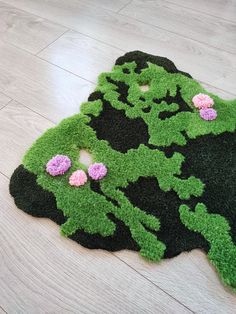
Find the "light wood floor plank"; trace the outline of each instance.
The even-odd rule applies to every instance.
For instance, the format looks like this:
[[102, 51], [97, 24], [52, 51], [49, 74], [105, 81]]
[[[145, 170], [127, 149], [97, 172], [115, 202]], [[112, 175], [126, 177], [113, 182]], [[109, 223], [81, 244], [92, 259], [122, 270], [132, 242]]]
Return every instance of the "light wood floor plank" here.
[[54, 43], [42, 51], [39, 55], [42, 59], [46, 60], [53, 64], [57, 65], [82, 77], [95, 83], [97, 83], [97, 77], [101, 72], [110, 71], [116, 59], [124, 53], [121, 49], [114, 48], [74, 31], [70, 31], [65, 34], [59, 39]]
[[33, 15], [6, 4], [0, 0], [0, 40], [2, 40], [33, 53], [37, 53], [55, 40], [67, 30], [66, 28], [57, 24], [47, 21], [42, 18]]
[[1, 93], [0, 94], [0, 111], [1, 109], [1, 108], [5, 106], [11, 99], [5, 95]]
[[79, 1], [82, 2], [89, 4], [91, 6], [96, 6], [111, 10], [116, 12], [123, 8], [124, 6], [128, 4], [131, 0], [117, 0], [113, 1], [109, 0], [85, 0], [81, 1], [81, 0]]
[[25, 152], [37, 138], [41, 135], [43, 131], [53, 126], [54, 124], [23, 106], [16, 102], [12, 101], [4, 108], [0, 112], [0, 144], [1, 148], [0, 161], [0, 172], [9, 177], [10, 177], [14, 170], [21, 162], [23, 156]]
[[[63, 118], [79, 112], [80, 103], [86, 100], [89, 94], [94, 88], [92, 84], [80, 78], [46, 62], [28, 53], [0, 41], [0, 91], [17, 101], [20, 102], [46, 117], [50, 120], [59, 121]], [[14, 63], [14, 71], [12, 66]]]
[[[43, 0], [39, 2], [34, 0], [6, 0], [7, 2], [15, 5], [20, 8], [62, 24], [67, 27], [106, 43], [112, 46], [126, 51], [135, 50], [141, 50], [158, 55], [165, 56], [171, 59], [180, 68], [185, 71], [189, 72], [197, 79], [210, 84], [221, 89], [221, 83], [226, 91], [231, 92], [236, 89], [233, 82], [236, 80], [236, 71], [235, 56], [226, 52], [220, 51], [203, 44], [182, 37], [135, 20], [129, 17], [120, 15], [101, 8], [89, 6], [74, 0], [69, 1], [62, 1], [58, 0], [50, 1]], [[224, 78], [223, 82], [220, 80]]]
[[[236, 18], [236, 1], [234, 0], [197, 0], [199, 1], [191, 0], [179, 0], [175, 1], [171, 0], [166, 1], [171, 3], [189, 8], [196, 11], [202, 12], [206, 14], [212, 15], [229, 21], [235, 22]], [[144, 1], [148, 2], [151, 0], [145, 0]]]
[[235, 94], [227, 92], [223, 90], [219, 89], [204, 82], [200, 82], [203, 87], [208, 91], [224, 99], [229, 99], [227, 100], [236, 99], [236, 89], [232, 89], [235, 93]]
[[214, 86], [216, 86], [228, 91], [234, 94], [235, 94], [236, 90], [235, 81], [235, 74], [231, 72], [226, 75], [223, 74], [222, 76], [217, 78], [217, 79], [212, 81], [211, 84]]
[[132, 267], [144, 276], [167, 292], [196, 313], [204, 313], [213, 314], [217, 313], [222, 314], [234, 314], [236, 307], [236, 299], [235, 294], [224, 288], [212, 266], [208, 263], [206, 256], [199, 250], [195, 250], [190, 253], [183, 253], [175, 258], [164, 260], [160, 264], [148, 263], [135, 252], [123, 251], [115, 253], [119, 258]]
[[[183, 36], [206, 44], [232, 53], [236, 53], [236, 23], [225, 21], [222, 21], [222, 19], [211, 16], [173, 4], [163, 0], [144, 1], [142, 0], [134, 0], [122, 10], [119, 12], [121, 13], [137, 19], [141, 21], [181, 35]], [[236, 22], [236, 12], [235, 14], [235, 22]]]
[[94, 251], [88, 250], [60, 236], [58, 226], [46, 219], [39, 219], [33, 218], [16, 208], [8, 193], [8, 180], [0, 174], [0, 244], [1, 262], [0, 291], [0, 304], [10, 313], [154, 313], [158, 308], [158, 313], [192, 313], [177, 302], [111, 254], [104, 251]]

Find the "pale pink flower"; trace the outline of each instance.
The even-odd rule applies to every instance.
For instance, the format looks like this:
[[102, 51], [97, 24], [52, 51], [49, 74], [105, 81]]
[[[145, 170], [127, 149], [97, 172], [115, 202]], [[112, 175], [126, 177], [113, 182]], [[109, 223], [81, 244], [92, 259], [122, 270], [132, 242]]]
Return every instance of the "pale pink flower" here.
[[211, 107], [215, 104], [214, 103], [213, 99], [209, 96], [205, 94], [200, 93], [200, 94], [195, 95], [192, 99], [194, 106], [199, 109], [206, 109]]
[[78, 187], [84, 185], [87, 181], [87, 177], [86, 173], [82, 170], [77, 170], [75, 171], [71, 174], [71, 175], [69, 179], [69, 183], [71, 186], [75, 186]]

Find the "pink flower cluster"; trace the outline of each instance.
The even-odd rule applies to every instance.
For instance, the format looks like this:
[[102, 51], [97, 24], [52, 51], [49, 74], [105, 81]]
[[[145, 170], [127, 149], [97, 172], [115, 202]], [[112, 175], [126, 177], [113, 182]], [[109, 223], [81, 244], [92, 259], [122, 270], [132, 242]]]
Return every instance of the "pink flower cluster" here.
[[[46, 170], [50, 175], [55, 176], [62, 175], [66, 172], [68, 171], [71, 166], [71, 161], [69, 157], [64, 155], [57, 155], [50, 159], [46, 165]], [[95, 163], [91, 165], [90, 165], [88, 169], [88, 173], [91, 179], [95, 180], [99, 180], [103, 179], [106, 175], [107, 173], [107, 169], [105, 165], [101, 163]], [[69, 185], [74, 186], [78, 187], [84, 185], [87, 181], [88, 180], [87, 175], [84, 171], [79, 169], [79, 170], [74, 171], [69, 178]]]
[[192, 101], [194, 105], [198, 110], [199, 108], [199, 113], [201, 118], [208, 121], [215, 120], [217, 116], [217, 111], [212, 108], [211, 108], [214, 104], [214, 100], [208, 95], [200, 93], [200, 94], [195, 95], [192, 99]]

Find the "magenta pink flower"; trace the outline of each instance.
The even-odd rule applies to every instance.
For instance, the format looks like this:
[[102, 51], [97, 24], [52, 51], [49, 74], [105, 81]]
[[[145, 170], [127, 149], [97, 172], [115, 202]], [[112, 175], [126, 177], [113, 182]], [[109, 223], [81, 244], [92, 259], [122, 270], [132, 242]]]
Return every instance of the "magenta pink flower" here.
[[199, 109], [206, 109], [211, 107], [215, 104], [214, 103], [213, 99], [209, 96], [205, 94], [200, 93], [200, 94], [195, 95], [192, 99], [194, 106]]
[[54, 176], [63, 175], [71, 166], [71, 161], [69, 157], [64, 155], [57, 155], [48, 161], [48, 162], [46, 166], [46, 170], [50, 175]]
[[77, 170], [75, 171], [71, 174], [71, 175], [69, 179], [69, 183], [71, 186], [75, 186], [78, 187], [84, 185], [87, 181], [87, 177], [86, 173], [82, 170]]
[[90, 165], [88, 169], [88, 173], [91, 178], [95, 180], [100, 180], [105, 177], [107, 173], [107, 169], [105, 165], [102, 163], [95, 163], [91, 165]]
[[215, 120], [217, 116], [217, 114], [216, 110], [215, 110], [211, 108], [206, 108], [208, 109], [201, 109], [200, 111], [200, 115], [202, 119], [207, 120]]

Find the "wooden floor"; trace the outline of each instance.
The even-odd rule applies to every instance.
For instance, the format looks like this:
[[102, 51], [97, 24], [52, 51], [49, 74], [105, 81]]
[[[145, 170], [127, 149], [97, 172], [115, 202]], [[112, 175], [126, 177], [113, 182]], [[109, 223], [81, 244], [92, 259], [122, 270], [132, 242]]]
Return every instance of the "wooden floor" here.
[[198, 250], [182, 254], [176, 258], [156, 264], [147, 263], [135, 253], [126, 251], [114, 253], [88, 250], [60, 236], [58, 226], [47, 219], [32, 218], [16, 208], [8, 192], [9, 179], [15, 167], [18, 166], [25, 151], [42, 132], [64, 118], [78, 112], [80, 105], [94, 88], [99, 73], [110, 69], [116, 58], [125, 52], [137, 49], [170, 58], [182, 70], [190, 73], [208, 89], [225, 98], [236, 98], [236, 0], [158, 0], [154, 1], [137, 0], [5, 0], [0, 2], [0, 252], [0, 313], [159, 313], [236, 313], [236, 296], [223, 287], [204, 254]]

